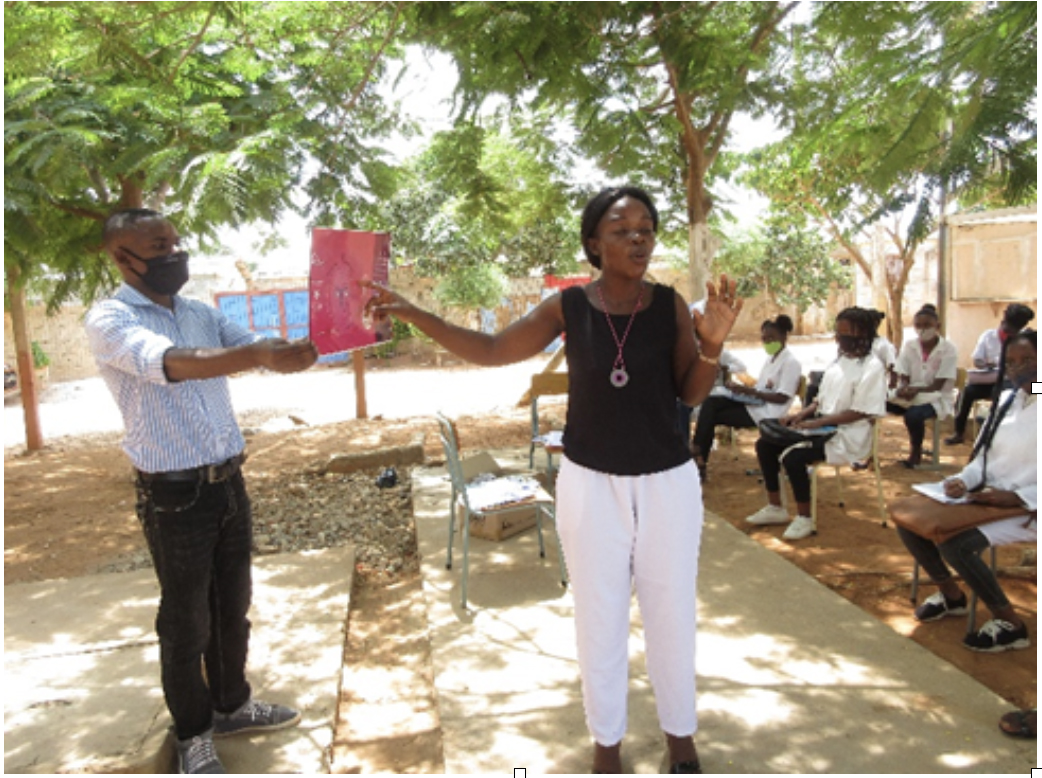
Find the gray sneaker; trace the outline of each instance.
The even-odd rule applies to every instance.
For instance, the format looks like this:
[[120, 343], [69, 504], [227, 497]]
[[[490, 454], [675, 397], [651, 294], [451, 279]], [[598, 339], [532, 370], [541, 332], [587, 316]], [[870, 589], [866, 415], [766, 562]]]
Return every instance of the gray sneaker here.
[[256, 699], [251, 699], [236, 711], [229, 714], [214, 713], [214, 737], [226, 737], [242, 733], [261, 731], [272, 731], [292, 727], [300, 721], [301, 717], [299, 712], [285, 706], [267, 703]]
[[208, 731], [202, 735], [194, 737], [189, 740], [177, 742], [178, 765], [180, 774], [222, 774], [227, 773], [217, 755], [212, 738], [214, 732]]

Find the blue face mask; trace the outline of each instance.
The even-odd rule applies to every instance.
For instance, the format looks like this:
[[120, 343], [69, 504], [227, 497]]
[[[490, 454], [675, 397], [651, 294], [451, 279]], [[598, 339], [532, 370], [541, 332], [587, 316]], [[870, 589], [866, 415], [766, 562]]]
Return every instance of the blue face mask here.
[[146, 259], [139, 256], [128, 249], [122, 248], [126, 252], [146, 265], [146, 270], [143, 274], [131, 269], [151, 291], [164, 296], [171, 296], [178, 293], [188, 280], [189, 276], [188, 264], [189, 256], [188, 251], [179, 251]]

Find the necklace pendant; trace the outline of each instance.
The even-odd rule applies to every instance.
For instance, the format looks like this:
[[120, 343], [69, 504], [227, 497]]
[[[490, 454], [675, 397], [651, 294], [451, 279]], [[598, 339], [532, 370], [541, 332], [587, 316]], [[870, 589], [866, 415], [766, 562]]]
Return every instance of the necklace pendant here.
[[613, 386], [617, 388], [622, 388], [628, 384], [629, 380], [628, 372], [621, 368], [617, 368], [610, 373], [610, 380]]

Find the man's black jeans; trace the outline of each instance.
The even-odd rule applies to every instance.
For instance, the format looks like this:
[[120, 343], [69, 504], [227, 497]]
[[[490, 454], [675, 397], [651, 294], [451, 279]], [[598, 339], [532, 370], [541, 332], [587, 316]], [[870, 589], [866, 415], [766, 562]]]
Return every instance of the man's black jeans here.
[[156, 623], [160, 646], [163, 691], [179, 739], [189, 739], [212, 728], [213, 711], [232, 712], [248, 701], [252, 692], [244, 674], [250, 631], [247, 615], [252, 595], [251, 564], [252, 522], [250, 504], [240, 470], [218, 483], [183, 481], [138, 481], [138, 511], [162, 592]]

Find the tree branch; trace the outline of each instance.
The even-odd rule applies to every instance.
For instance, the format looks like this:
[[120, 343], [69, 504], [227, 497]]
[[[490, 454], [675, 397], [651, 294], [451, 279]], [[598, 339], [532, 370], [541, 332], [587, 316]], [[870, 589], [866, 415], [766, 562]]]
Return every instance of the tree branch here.
[[190, 55], [197, 49], [211, 22], [216, 12], [215, 6], [211, 6], [209, 13], [198, 33], [192, 39], [190, 44], [184, 51], [167, 79], [168, 85], [173, 83], [181, 67]]

